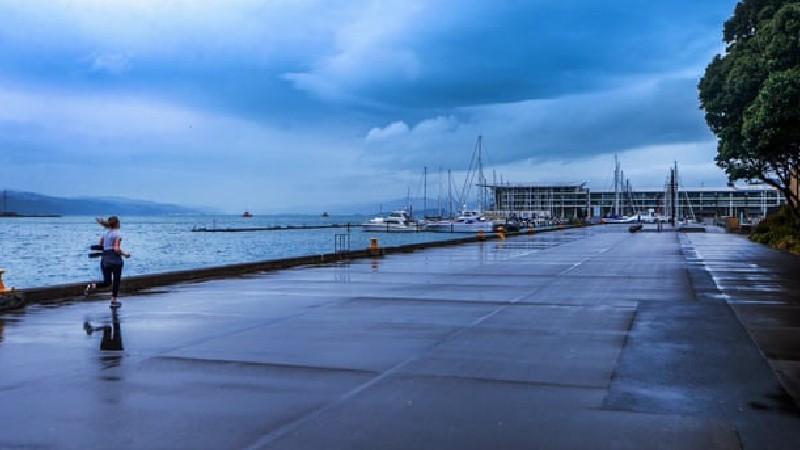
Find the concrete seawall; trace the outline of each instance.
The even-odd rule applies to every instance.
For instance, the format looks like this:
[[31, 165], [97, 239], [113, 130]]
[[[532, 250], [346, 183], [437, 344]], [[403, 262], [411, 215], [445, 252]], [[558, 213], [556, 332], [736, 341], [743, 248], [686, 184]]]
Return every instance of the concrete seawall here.
[[[146, 275], [124, 276], [121, 291], [127, 293], [178, 283], [244, 275], [253, 273], [285, 269], [299, 266], [328, 263], [338, 261], [409, 252], [430, 248], [449, 246], [494, 239], [500, 239], [500, 234], [490, 233], [483, 236], [471, 235], [459, 238], [438, 241], [383, 247], [376, 252], [369, 249], [347, 251], [252, 262], [167, 272]], [[81, 297], [88, 281], [35, 288], [20, 289], [14, 292], [23, 296], [25, 301], [0, 302], [0, 311], [23, 307], [27, 304], [43, 304], [56, 303]], [[562, 226], [537, 229], [537, 233], [573, 228], [575, 226]], [[508, 233], [507, 236], [519, 235], [521, 233]]]

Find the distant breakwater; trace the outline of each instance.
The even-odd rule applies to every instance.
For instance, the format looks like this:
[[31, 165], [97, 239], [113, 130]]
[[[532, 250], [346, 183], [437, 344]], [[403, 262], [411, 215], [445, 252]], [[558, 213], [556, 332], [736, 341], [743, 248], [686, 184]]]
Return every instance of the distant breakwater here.
[[312, 225], [288, 225], [280, 226], [280, 225], [265, 227], [244, 227], [238, 228], [226, 227], [220, 228], [194, 227], [190, 230], [193, 232], [218, 233], [250, 232], [263, 231], [275, 231], [298, 230], [323, 229], [334, 229], [345, 228], [349, 229], [355, 227], [355, 225], [349, 224], [334, 224]]

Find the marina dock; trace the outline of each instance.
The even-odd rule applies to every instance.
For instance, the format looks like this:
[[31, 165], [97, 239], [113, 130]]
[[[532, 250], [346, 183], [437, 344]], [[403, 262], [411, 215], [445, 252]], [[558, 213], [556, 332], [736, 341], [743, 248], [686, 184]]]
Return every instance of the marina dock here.
[[1, 448], [144, 448], [409, 449], [566, 448], [623, 449], [796, 448], [800, 438], [798, 407], [800, 368], [800, 259], [748, 241], [744, 236], [720, 233], [629, 232], [626, 225], [603, 225], [313, 265], [230, 278], [167, 286], [124, 297], [118, 326], [124, 351], [99, 351], [100, 337], [85, 335], [82, 321], [108, 325], [112, 317], [106, 299], [34, 306], [0, 315], [0, 394]]

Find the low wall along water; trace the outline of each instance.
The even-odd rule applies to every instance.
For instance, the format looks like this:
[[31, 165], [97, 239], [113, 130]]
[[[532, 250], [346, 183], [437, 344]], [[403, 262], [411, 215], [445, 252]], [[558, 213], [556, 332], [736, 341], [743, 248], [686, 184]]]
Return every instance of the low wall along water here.
[[[121, 288], [122, 292], [128, 293], [171, 284], [237, 276], [261, 272], [278, 270], [305, 265], [321, 264], [361, 258], [378, 257], [389, 254], [405, 253], [428, 248], [449, 246], [502, 238], [499, 234], [491, 233], [484, 236], [473, 235], [459, 238], [384, 247], [374, 250], [367, 248], [360, 250], [353, 250], [336, 253], [330, 253], [225, 265], [219, 266], [124, 277]], [[5, 309], [20, 307], [26, 304], [47, 304], [83, 298], [83, 292], [87, 282], [81, 282], [44, 287], [20, 289], [14, 292], [24, 297], [23, 304], [6, 302]], [[536, 233], [572, 228], [568, 225], [556, 228], [537, 229]], [[509, 237], [522, 233], [508, 233]], [[4, 309], [4, 305], [0, 301], [0, 310]]]

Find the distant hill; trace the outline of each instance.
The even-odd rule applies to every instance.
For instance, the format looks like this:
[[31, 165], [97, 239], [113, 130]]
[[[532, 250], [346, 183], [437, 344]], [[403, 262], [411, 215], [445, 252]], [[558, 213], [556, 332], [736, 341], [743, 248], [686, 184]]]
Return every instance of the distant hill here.
[[[49, 196], [30, 192], [10, 191], [5, 191], [6, 197], [5, 211], [26, 215], [54, 214], [59, 215], [92, 215], [97, 216], [120, 215], [138, 215], [142, 216], [203, 214], [209, 212], [200, 209], [183, 207], [177, 205], [130, 199], [119, 197], [78, 197], [72, 198]], [[0, 212], [3, 212], [3, 199], [2, 192], [0, 192]]]

